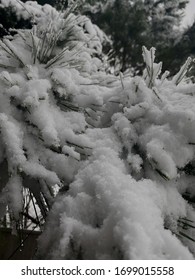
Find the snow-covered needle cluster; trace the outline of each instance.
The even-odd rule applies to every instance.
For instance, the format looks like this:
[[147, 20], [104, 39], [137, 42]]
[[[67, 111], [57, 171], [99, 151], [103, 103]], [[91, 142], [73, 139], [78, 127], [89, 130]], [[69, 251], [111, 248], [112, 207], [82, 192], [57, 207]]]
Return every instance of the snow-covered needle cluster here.
[[[93, 28], [92, 24], [86, 17], [73, 15], [69, 10], [62, 14], [58, 13], [53, 7], [47, 6], [41, 10], [40, 6], [32, 2], [26, 2], [24, 12], [31, 11], [31, 4], [40, 11], [32, 30], [18, 30], [16, 36], [4, 38], [0, 43], [0, 66], [1, 70], [0, 79], [0, 101], [1, 161], [7, 174], [6, 186], [0, 186], [3, 190], [1, 201], [4, 205], [8, 204], [11, 210], [18, 209], [12, 213], [16, 218], [22, 207], [22, 185], [29, 188], [35, 197], [44, 198], [40, 200], [40, 206], [45, 217], [45, 203], [50, 208], [52, 201], [52, 189], [55, 184], [62, 186], [67, 185], [72, 181], [79, 164], [81, 157], [85, 158], [91, 151], [91, 144], [85, 134], [87, 125], [85, 113], [90, 120], [90, 111], [88, 107], [92, 102], [94, 107], [102, 105], [102, 99], [97, 92], [90, 93], [88, 84], [96, 83], [89, 77], [96, 73], [101, 65], [97, 56], [101, 54], [101, 32], [97, 27]], [[31, 186], [36, 184], [36, 188]], [[3, 210], [1, 216], [5, 214]]]
[[[45, 259], [193, 259], [195, 255], [195, 213], [193, 205], [195, 198], [194, 177], [195, 173], [194, 158], [195, 136], [195, 85], [183, 80], [190, 63], [190, 58], [175, 77], [168, 79], [168, 72], [161, 73], [162, 64], [155, 63], [155, 50], [143, 48], [143, 56], [146, 66], [143, 77], [115, 76], [107, 73], [101, 51], [101, 44], [104, 37], [103, 33], [84, 16], [75, 16], [69, 9], [61, 14], [46, 4], [43, 9], [31, 2], [23, 4], [29, 12], [33, 5], [42, 15], [35, 14], [36, 22], [32, 30], [19, 30], [16, 35], [2, 39], [0, 50], [0, 163], [1, 180], [0, 213], [3, 217], [7, 204], [15, 220], [19, 219], [23, 204], [23, 188], [28, 188], [36, 199], [43, 217], [47, 217], [44, 230], [39, 240], [39, 247], [37, 257]], [[53, 194], [57, 185], [61, 190], [55, 198]]]

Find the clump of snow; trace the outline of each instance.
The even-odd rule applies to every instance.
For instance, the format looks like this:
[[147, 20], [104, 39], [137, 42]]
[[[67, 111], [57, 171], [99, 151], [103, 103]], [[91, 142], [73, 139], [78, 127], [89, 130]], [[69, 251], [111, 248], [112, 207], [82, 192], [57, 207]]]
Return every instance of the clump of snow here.
[[23, 199], [23, 186], [22, 181], [20, 176], [16, 174], [13, 174], [9, 179], [7, 183], [3, 189], [0, 198], [0, 202], [1, 206], [0, 208], [1, 210], [0, 215], [1, 219], [5, 214], [6, 210], [6, 206], [8, 206], [10, 210], [12, 217], [14, 217], [15, 220], [18, 220], [20, 216], [20, 212], [22, 211]]
[[67, 155], [72, 157], [79, 161], [80, 159], [80, 154], [76, 152], [75, 153], [75, 148], [73, 147], [63, 146], [62, 151], [64, 154], [68, 154]]
[[138, 173], [140, 172], [142, 168], [143, 162], [142, 158], [137, 154], [136, 155], [130, 154], [127, 157], [127, 161], [130, 165], [132, 169], [133, 170]]
[[1, 113], [0, 116], [0, 125], [1, 135], [2, 139], [5, 144], [6, 156], [9, 163], [9, 171], [15, 170], [16, 168], [24, 163], [26, 159], [22, 148], [23, 134], [22, 128], [21, 128], [19, 123], [18, 123], [14, 120], [9, 120], [7, 116], [3, 113]]
[[148, 143], [147, 144], [147, 153], [149, 161], [153, 163], [150, 164], [154, 164], [154, 168], [158, 169], [156, 170], [161, 170], [164, 175], [170, 179], [172, 179], [176, 177], [177, 175], [177, 169], [175, 163], [170, 155], [165, 151], [163, 146], [162, 143], [154, 139]]

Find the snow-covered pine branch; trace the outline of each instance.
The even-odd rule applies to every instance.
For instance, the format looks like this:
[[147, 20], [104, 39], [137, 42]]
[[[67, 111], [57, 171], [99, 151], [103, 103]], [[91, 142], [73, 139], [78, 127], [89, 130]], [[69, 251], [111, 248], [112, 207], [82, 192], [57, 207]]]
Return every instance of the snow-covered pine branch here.
[[[168, 80], [168, 72], [161, 74], [161, 63], [155, 64], [155, 50], [142, 49], [146, 68], [142, 77], [116, 76], [107, 74], [101, 59], [101, 40], [98, 29], [85, 17], [72, 14], [64, 15], [56, 11], [50, 15], [43, 13], [32, 30], [21, 30], [13, 37], [6, 38], [1, 42], [0, 53], [0, 142], [1, 185], [0, 208], [3, 217], [7, 204], [15, 220], [19, 219], [22, 206], [22, 187], [28, 188], [36, 199], [43, 217], [47, 217], [44, 231], [39, 239], [38, 258], [51, 259], [195, 259], [195, 232], [193, 227], [195, 222], [194, 201], [195, 191], [194, 186], [195, 110], [194, 100], [195, 86], [183, 80], [189, 61], [182, 68], [177, 76]], [[52, 189], [56, 184], [61, 190], [55, 198], [52, 194]]]
[[[101, 106], [103, 102], [102, 96], [109, 91], [106, 87], [101, 94], [99, 85], [95, 91], [93, 85], [97, 80], [96, 74], [102, 64], [98, 56], [101, 56], [101, 32], [84, 16], [76, 16], [71, 13], [59, 13], [49, 6], [45, 10], [33, 2], [25, 2], [25, 9], [20, 11], [32, 13], [31, 8], [32, 6], [41, 12], [41, 16], [36, 18], [37, 23], [33, 26], [32, 30], [19, 30], [15, 36], [4, 38], [0, 44], [0, 66], [1, 72], [0, 77], [1, 99], [0, 111], [1, 143], [1, 161], [3, 165], [6, 160], [9, 175], [4, 183], [4, 194], [2, 200], [8, 204], [14, 217], [18, 217], [19, 213], [11, 210], [22, 208], [9, 202], [10, 193], [9, 182], [14, 175], [22, 178], [22, 186], [29, 188], [36, 198], [40, 197], [43, 193], [50, 201], [49, 192], [42, 185], [47, 185], [49, 190], [56, 184], [60, 186], [69, 184], [73, 179], [74, 174], [78, 168], [81, 157], [85, 159], [91, 152], [91, 143], [84, 134], [88, 125], [84, 116], [93, 122], [92, 110], [96, 106]], [[34, 184], [32, 178], [39, 187], [33, 188], [27, 184]], [[16, 187], [12, 190], [16, 194], [22, 190]], [[16, 0], [9, 3], [18, 5]], [[93, 88], [93, 95], [88, 91]], [[5, 207], [0, 215], [4, 215]], [[41, 212], [45, 216], [45, 209]], [[44, 208], [41, 203], [40, 208]]]

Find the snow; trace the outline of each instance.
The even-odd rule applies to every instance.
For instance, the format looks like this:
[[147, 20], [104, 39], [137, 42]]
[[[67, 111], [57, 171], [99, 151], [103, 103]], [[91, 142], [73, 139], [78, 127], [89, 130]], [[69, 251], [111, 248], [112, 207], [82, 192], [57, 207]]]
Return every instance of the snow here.
[[8, 163], [9, 161], [10, 173], [13, 168], [13, 172], [17, 166], [18, 164], [19, 166], [24, 163], [26, 159], [25, 160], [24, 152], [22, 148], [22, 144], [23, 132], [19, 124], [14, 121], [9, 120], [7, 116], [3, 113], [1, 113], [0, 116], [0, 121], [1, 135], [2, 139], [5, 144], [5, 147]]
[[[13, 1], [1, 1], [3, 6], [11, 5], [17, 9], [19, 16], [26, 17], [33, 12], [37, 25], [31, 30], [21, 30], [10, 39], [5, 39], [0, 48], [0, 163], [8, 162], [2, 169], [6, 167], [7, 181], [1, 186], [0, 203], [1, 217], [4, 213], [7, 204], [15, 219], [19, 219], [19, 214], [23, 206], [22, 197], [22, 188], [29, 188], [34, 196], [41, 212], [48, 211], [48, 205], [43, 205], [43, 195], [52, 207], [47, 216], [44, 230], [39, 239], [37, 258], [48, 259], [195, 259], [195, 244], [188, 238], [184, 238], [184, 234], [195, 240], [195, 232], [192, 227], [183, 228], [181, 221], [191, 220], [193, 226], [195, 222], [194, 205], [189, 203], [184, 197], [188, 191], [191, 197], [195, 196], [194, 183], [194, 176], [184, 171], [190, 163], [194, 167], [195, 135], [195, 85], [185, 80], [185, 75], [190, 63], [189, 58], [175, 78], [168, 78], [168, 72], [161, 73], [161, 63], [155, 63], [155, 49], [148, 50], [143, 46], [143, 57], [147, 67], [142, 77], [117, 76], [106, 73], [102, 51], [102, 41], [105, 35], [84, 16], [77, 16], [69, 12], [60, 14], [48, 5], [41, 7], [34, 2], [27, 2], [22, 6]], [[51, 191], [54, 187], [60, 190], [54, 198]]]
[[[173, 214], [178, 215], [177, 211], [184, 216], [186, 210], [186, 206], [182, 199], [173, 188], [167, 189], [148, 180], [144, 180], [137, 182], [129, 175], [125, 173], [125, 168], [123, 163], [118, 157], [117, 153], [112, 149], [103, 145], [105, 140], [102, 139], [101, 148], [97, 147], [94, 151], [94, 153], [88, 164], [77, 174], [76, 179], [71, 185], [68, 195], [60, 197], [54, 206], [45, 232], [41, 238], [40, 243], [43, 251], [46, 250], [48, 258], [72, 259], [76, 258], [80, 247], [82, 250], [84, 259], [117, 259], [120, 253], [124, 259], [160, 259], [162, 258], [189, 259], [193, 258], [190, 252], [178, 241], [176, 237], [163, 228], [163, 216]], [[48, 232], [52, 227], [55, 228], [55, 239]], [[71, 250], [70, 240], [74, 241], [75, 251]], [[175, 214], [175, 207], [178, 209]]]
[[20, 213], [22, 210], [22, 205], [23, 195], [22, 193], [23, 189], [21, 177], [17, 175], [15, 175], [10, 178], [5, 188], [5, 195], [9, 196], [5, 199], [8, 201], [8, 205], [10, 208], [16, 220], [19, 218]]
[[177, 177], [177, 169], [175, 164], [171, 156], [165, 151], [164, 152], [164, 148], [161, 142], [155, 139], [148, 143], [146, 148], [147, 150], [147, 155], [150, 162], [154, 163], [154, 168], [155, 168], [162, 171], [162, 173], [166, 175], [169, 179], [172, 179]]
[[79, 161], [80, 159], [80, 154], [76, 152], [75, 153], [75, 148], [73, 147], [63, 146], [62, 151], [64, 154], [68, 154], [67, 155], [72, 157]]

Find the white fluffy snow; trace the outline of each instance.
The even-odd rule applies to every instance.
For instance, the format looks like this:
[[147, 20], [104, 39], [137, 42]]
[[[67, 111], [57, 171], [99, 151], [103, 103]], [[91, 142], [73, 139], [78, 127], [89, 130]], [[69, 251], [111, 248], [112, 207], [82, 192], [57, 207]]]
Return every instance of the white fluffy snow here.
[[[98, 140], [95, 131], [94, 136], [97, 140], [98, 145], [94, 150], [93, 155], [90, 159], [79, 172], [76, 177], [75, 181], [71, 184], [69, 193], [65, 196], [60, 196], [54, 205], [53, 210], [51, 211], [46, 230], [40, 240], [40, 247], [43, 252], [47, 251], [47, 258], [62, 258], [75, 259], [81, 254], [83, 259], [115, 259], [119, 258], [130, 259], [190, 259], [194, 257], [188, 250], [170, 231], [164, 229], [164, 218], [170, 214], [175, 218], [181, 215], [186, 216], [187, 206], [182, 198], [178, 193], [175, 187], [171, 188], [155, 183], [148, 179], [142, 180], [137, 182], [130, 175], [126, 174], [126, 170], [123, 162], [119, 157], [114, 148], [108, 147], [107, 140], [103, 138], [104, 133], [112, 135], [112, 130], [107, 130], [106, 132], [102, 129]], [[54, 229], [53, 234], [50, 234], [51, 229]]]

